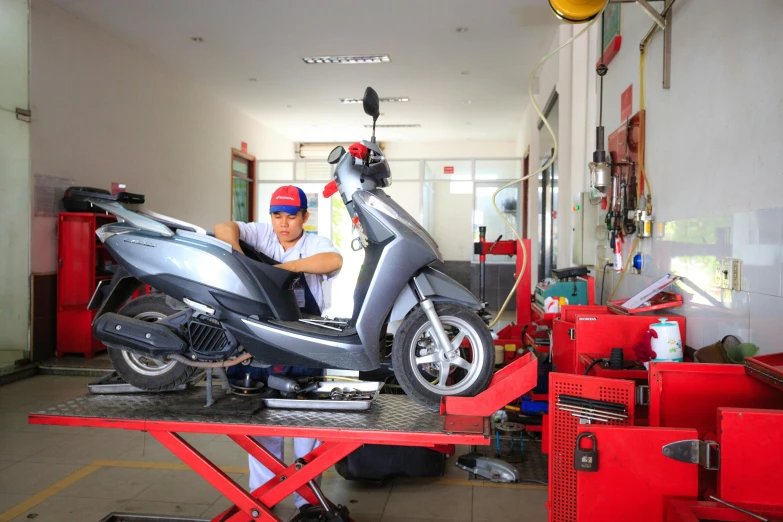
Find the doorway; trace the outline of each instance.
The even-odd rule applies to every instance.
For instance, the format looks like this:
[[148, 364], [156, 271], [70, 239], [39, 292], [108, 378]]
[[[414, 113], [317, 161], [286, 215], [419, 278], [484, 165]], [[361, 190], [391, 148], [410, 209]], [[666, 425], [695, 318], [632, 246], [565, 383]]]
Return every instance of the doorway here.
[[255, 157], [242, 152], [236, 149], [232, 149], [231, 172], [231, 221], [251, 222], [255, 220], [255, 179], [256, 161]]
[[[551, 275], [551, 270], [557, 268], [558, 230], [558, 166], [556, 160], [538, 175], [538, 221], [539, 247], [538, 280], [542, 281]], [[539, 166], [543, 167], [549, 163], [554, 154], [554, 142], [549, 131], [544, 125], [543, 120], [539, 120], [538, 124], [540, 149]], [[554, 90], [549, 98], [543, 112], [555, 135], [558, 135], [558, 93]]]

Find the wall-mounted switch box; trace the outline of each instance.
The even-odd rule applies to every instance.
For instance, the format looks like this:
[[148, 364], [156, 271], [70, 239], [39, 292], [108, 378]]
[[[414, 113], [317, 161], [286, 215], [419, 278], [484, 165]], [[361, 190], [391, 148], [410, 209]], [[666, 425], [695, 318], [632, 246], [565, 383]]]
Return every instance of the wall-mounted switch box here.
[[742, 271], [742, 260], [730, 258], [726, 258], [717, 261], [716, 265], [715, 282], [715, 286], [722, 289], [732, 290], [737, 291], [741, 291]]

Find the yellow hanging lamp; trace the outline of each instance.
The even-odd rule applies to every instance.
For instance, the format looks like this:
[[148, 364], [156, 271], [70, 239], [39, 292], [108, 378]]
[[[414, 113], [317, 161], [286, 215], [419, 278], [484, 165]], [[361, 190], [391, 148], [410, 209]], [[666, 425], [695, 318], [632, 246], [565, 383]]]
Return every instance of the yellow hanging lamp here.
[[566, 22], [570, 23], [579, 24], [587, 22], [595, 18], [602, 10], [606, 0], [549, 0], [550, 7], [556, 16]]

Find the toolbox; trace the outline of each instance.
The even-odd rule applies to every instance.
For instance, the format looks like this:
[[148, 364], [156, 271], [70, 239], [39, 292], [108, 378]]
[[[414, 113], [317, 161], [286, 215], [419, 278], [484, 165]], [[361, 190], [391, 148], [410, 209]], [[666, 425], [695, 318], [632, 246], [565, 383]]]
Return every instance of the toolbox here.
[[[593, 306], [589, 307], [573, 306], [565, 306], [560, 317], [553, 322], [552, 359], [554, 371], [562, 373], [583, 374], [587, 367], [580, 356], [587, 353], [593, 358], [609, 357], [612, 348], [622, 348], [624, 359], [634, 361], [636, 357], [633, 347], [660, 317], [656, 316], [621, 315], [616, 314], [606, 307]], [[669, 316], [669, 321], [678, 323], [682, 340], [686, 338], [686, 321], [685, 317]]]

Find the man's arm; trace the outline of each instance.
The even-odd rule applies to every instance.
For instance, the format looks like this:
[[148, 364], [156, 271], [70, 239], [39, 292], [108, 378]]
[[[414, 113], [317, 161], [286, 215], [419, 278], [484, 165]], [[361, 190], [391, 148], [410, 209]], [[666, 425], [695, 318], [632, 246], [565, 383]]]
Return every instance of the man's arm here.
[[214, 226], [215, 237], [230, 244], [234, 250], [244, 253], [239, 245], [240, 233], [239, 225], [233, 221], [218, 224]]
[[302, 272], [312, 274], [328, 274], [340, 269], [342, 266], [343, 260], [340, 254], [332, 252], [326, 252], [313, 255], [305, 258], [299, 259], [276, 265], [276, 267], [295, 272]]

